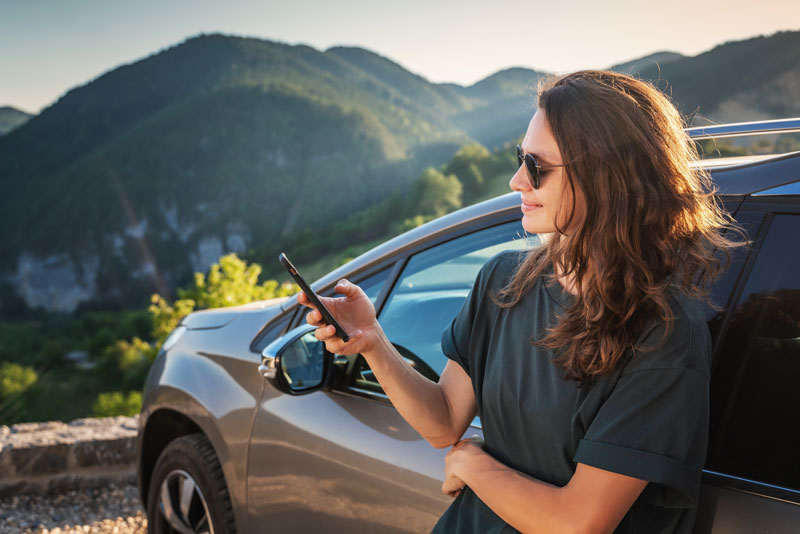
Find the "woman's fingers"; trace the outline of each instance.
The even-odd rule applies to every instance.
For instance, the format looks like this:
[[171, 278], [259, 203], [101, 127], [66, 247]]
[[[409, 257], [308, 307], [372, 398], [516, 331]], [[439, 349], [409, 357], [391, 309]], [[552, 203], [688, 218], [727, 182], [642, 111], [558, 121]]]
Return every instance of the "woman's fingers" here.
[[309, 307], [313, 309], [316, 309], [315, 305], [311, 302], [303, 291], [298, 292], [298, 302], [303, 305], [307, 307]]
[[322, 326], [326, 324], [322, 320], [323, 318], [320, 312], [316, 310], [312, 310], [306, 314], [306, 321], [310, 324], [316, 326]]
[[314, 334], [317, 339], [324, 342], [327, 350], [334, 354], [354, 354], [358, 352], [357, 345], [363, 334], [359, 329], [351, 333], [349, 342], [344, 342], [336, 333], [335, 328], [331, 325], [326, 325], [315, 330]]
[[336, 335], [335, 329], [332, 325], [328, 325], [324, 323], [321, 324], [317, 325], [314, 325], [319, 327], [313, 332], [315, 336], [318, 340], [326, 342]]
[[464, 485], [461, 484], [460, 481], [452, 480], [445, 480], [442, 486], [442, 492], [447, 495], [451, 497], [455, 497], [463, 491]]

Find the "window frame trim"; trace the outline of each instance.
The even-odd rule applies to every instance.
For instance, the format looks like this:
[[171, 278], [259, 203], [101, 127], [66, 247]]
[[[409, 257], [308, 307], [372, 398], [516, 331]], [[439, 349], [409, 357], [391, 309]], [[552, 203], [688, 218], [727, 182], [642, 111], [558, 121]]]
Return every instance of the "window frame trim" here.
[[711, 486], [747, 493], [756, 496], [767, 498], [800, 506], [800, 491], [785, 487], [727, 474], [707, 469], [703, 469], [701, 479], [701, 484]]

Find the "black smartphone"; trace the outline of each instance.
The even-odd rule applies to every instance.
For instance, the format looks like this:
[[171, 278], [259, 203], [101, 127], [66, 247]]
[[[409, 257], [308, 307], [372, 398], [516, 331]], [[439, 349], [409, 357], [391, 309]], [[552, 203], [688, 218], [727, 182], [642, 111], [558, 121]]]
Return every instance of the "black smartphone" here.
[[299, 286], [308, 298], [314, 305], [321, 314], [327, 323], [334, 326], [336, 331], [336, 335], [345, 342], [349, 341], [349, 336], [334, 318], [327, 308], [325, 307], [285, 254], [281, 253], [279, 256], [279, 260]]

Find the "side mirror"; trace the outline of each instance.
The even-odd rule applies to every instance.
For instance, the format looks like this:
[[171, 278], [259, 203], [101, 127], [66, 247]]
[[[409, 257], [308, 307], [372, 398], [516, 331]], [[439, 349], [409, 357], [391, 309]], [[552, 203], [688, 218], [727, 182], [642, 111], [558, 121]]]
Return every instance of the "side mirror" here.
[[326, 384], [330, 374], [332, 356], [325, 348], [324, 343], [314, 336], [315, 326], [307, 324], [303, 324], [288, 332], [268, 345], [262, 352], [262, 362], [258, 369], [261, 374], [274, 386], [281, 391], [294, 395], [306, 394], [320, 389]]

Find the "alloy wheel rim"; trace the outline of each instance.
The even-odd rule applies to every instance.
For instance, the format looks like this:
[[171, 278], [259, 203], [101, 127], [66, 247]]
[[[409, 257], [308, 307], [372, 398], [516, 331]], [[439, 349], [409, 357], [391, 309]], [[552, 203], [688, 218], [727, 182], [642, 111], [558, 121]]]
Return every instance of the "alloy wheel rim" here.
[[161, 515], [170, 527], [181, 534], [215, 534], [207, 503], [198, 485], [191, 475], [182, 470], [173, 470], [166, 475], [161, 483], [159, 499], [159, 510]]

